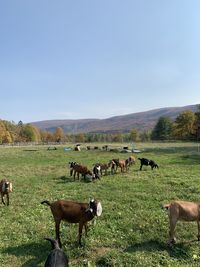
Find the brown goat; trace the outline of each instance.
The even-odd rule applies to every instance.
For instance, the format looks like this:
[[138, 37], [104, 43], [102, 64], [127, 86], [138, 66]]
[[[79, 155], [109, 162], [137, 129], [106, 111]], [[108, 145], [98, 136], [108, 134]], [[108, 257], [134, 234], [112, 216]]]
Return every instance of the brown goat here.
[[1, 199], [3, 204], [6, 205], [5, 201], [4, 200], [4, 195], [6, 195], [7, 199], [7, 205], [9, 205], [9, 193], [12, 192], [12, 183], [6, 179], [2, 179], [0, 182], [0, 187]]
[[200, 240], [200, 202], [180, 201], [174, 201], [169, 204], [162, 205], [164, 206], [162, 207], [168, 210], [168, 211], [170, 227], [169, 234], [169, 244], [175, 243], [176, 239], [175, 238], [175, 228], [178, 220], [191, 222], [192, 221], [196, 221], [197, 223], [198, 229], [198, 233], [197, 237], [199, 242]]
[[61, 248], [62, 244], [61, 246], [60, 235], [60, 224], [62, 220], [64, 220], [70, 223], [78, 223], [79, 225], [79, 231], [78, 240], [80, 246], [81, 244], [82, 230], [84, 225], [86, 236], [87, 234], [87, 222], [92, 220], [95, 216], [100, 216], [102, 212], [102, 208], [101, 203], [95, 200], [91, 200], [88, 205], [88, 203], [80, 203], [69, 200], [59, 200], [52, 203], [50, 203], [50, 202], [46, 200], [41, 202], [41, 204], [46, 204], [50, 206], [54, 219], [55, 222], [56, 238], [58, 241]]
[[131, 156], [128, 158], [129, 164], [130, 167], [132, 165], [135, 164], [136, 160], [137, 159], [133, 156]]
[[85, 180], [87, 174], [91, 175], [92, 176], [93, 176], [92, 172], [85, 166], [78, 164], [76, 164], [72, 166], [72, 168], [74, 172], [74, 180], [75, 182], [76, 173], [79, 180], [79, 175], [82, 174]]
[[109, 164], [103, 163], [101, 163], [99, 164], [101, 168], [100, 171], [101, 175], [103, 175], [103, 170], [104, 172], [104, 174], [107, 175], [107, 171], [110, 167]]
[[[115, 163], [116, 169], [115, 167], [115, 172], [117, 172], [117, 168], [120, 167], [122, 173], [123, 172], [126, 170], [127, 172], [127, 164], [126, 160], [115, 159], [111, 160]], [[111, 168], [112, 170], [112, 165]]]

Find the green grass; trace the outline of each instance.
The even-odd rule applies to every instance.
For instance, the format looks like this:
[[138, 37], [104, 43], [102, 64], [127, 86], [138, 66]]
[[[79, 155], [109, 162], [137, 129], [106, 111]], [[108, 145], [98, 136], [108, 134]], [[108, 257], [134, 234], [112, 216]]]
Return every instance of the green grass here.
[[167, 247], [168, 231], [168, 218], [166, 213], [161, 209], [161, 205], [173, 199], [200, 200], [200, 155], [197, 144], [189, 143], [150, 143], [148, 144], [136, 144], [137, 148], [143, 150], [139, 156], [154, 159], [161, 168], [151, 171], [150, 167], [144, 167], [143, 171], [139, 171], [139, 160], [127, 173], [103, 176], [101, 180], [93, 183], [85, 183], [81, 181], [74, 181], [69, 175], [68, 162], [74, 160], [92, 168], [93, 164], [97, 162], [106, 162], [113, 158], [126, 159], [130, 154], [96, 151], [88, 151], [84, 150], [80, 152], [72, 151], [65, 152], [61, 145], [57, 150], [48, 151], [46, 146], [40, 146], [32, 148], [22, 147], [16, 147], [0, 148], [0, 164], [1, 178], [6, 177], [12, 181], [14, 189], [10, 196], [10, 207], [0, 204], [0, 266], [7, 267], [13, 266], [18, 267], [43, 266], [50, 249], [50, 244], [42, 238], [46, 236], [55, 237], [54, 222], [49, 207], [39, 204], [44, 199], [51, 201], [59, 199], [70, 199], [87, 202], [91, 196], [101, 200], [103, 208], [102, 216], [96, 220], [96, 225], [91, 225], [87, 239], [83, 234], [83, 248], [77, 245], [78, 226], [74, 224], [61, 223], [61, 238], [64, 250], [69, 257], [70, 266], [182, 266], [200, 266], [200, 251], [198, 242], [187, 242], [196, 238], [197, 232], [196, 223], [186, 223], [178, 222], [176, 232], [178, 243], [172, 248]]

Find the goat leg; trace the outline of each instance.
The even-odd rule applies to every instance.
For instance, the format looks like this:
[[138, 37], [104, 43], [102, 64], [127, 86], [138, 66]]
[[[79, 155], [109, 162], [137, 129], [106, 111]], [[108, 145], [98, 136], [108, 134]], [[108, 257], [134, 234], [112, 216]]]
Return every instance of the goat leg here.
[[83, 224], [81, 221], [79, 224], [79, 230], [78, 241], [80, 246], [82, 246], [81, 241], [82, 234]]
[[59, 231], [60, 227], [60, 220], [55, 222], [56, 235], [56, 239], [58, 242], [61, 249], [62, 246], [60, 238], [60, 229]]
[[175, 218], [170, 217], [170, 224], [169, 239], [169, 244], [172, 244], [176, 242], [175, 233], [175, 229], [177, 221], [177, 219]]
[[88, 226], [86, 222], [84, 225], [85, 229], [85, 236], [87, 237], [88, 230]]
[[9, 194], [8, 193], [6, 194], [7, 198], [7, 205], [9, 205]]
[[2, 203], [5, 205], [6, 205], [4, 199], [4, 194], [1, 194]]
[[198, 231], [198, 235], [197, 236], [199, 242], [200, 240], [200, 221], [197, 221]]

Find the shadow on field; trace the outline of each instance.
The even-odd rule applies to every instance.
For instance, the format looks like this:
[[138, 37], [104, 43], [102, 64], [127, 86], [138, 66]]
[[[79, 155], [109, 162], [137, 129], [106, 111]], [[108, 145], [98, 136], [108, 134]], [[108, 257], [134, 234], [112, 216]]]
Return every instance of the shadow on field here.
[[159, 240], [148, 240], [150, 241], [146, 241], [139, 243], [138, 243], [131, 245], [124, 250], [124, 252], [132, 253], [140, 251], [146, 251], [151, 252], [160, 251], [167, 251], [170, 257], [179, 258], [186, 258], [190, 257], [190, 249], [188, 245], [182, 243], [174, 245], [173, 247], [169, 247], [166, 243], [158, 241]]
[[50, 246], [46, 243], [42, 241], [41, 243], [31, 243], [18, 246], [14, 247], [9, 247], [3, 250], [2, 249], [2, 253], [13, 255], [17, 257], [21, 257], [24, 256], [29, 257], [27, 256], [31, 256], [33, 257], [26, 262], [21, 265], [21, 267], [28, 267], [35, 266], [35, 267], [42, 262], [46, 262], [45, 261], [48, 255], [51, 250]]
[[74, 178], [72, 177], [65, 176], [61, 176], [55, 179], [58, 180], [58, 183], [69, 183], [74, 182]]

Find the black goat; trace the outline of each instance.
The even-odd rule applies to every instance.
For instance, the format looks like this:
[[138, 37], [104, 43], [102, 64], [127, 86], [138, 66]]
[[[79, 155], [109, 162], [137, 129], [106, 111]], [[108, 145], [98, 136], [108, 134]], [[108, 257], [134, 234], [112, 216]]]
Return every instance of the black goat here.
[[141, 164], [140, 169], [141, 171], [144, 164], [146, 166], [151, 166], [152, 171], [154, 168], [159, 168], [159, 167], [155, 162], [155, 161], [144, 158], [137, 158], [139, 159]]
[[51, 238], [46, 237], [45, 239], [51, 242], [52, 248], [52, 250], [48, 256], [47, 261], [46, 259], [45, 266], [43, 267], [68, 267], [68, 259], [66, 255], [64, 253], [62, 249], [60, 249], [58, 242], [58, 241]]

